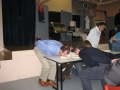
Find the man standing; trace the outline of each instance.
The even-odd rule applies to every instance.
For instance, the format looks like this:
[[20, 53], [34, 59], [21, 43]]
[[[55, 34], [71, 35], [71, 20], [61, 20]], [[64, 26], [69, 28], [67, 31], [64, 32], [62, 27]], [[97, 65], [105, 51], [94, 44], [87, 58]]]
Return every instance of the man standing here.
[[45, 87], [49, 85], [53, 86], [57, 86], [55, 85], [57, 84], [52, 81], [55, 79], [56, 71], [56, 63], [53, 61], [47, 59], [42, 56], [49, 55], [55, 55], [66, 56], [69, 52], [70, 51], [68, 47], [61, 45], [63, 44], [59, 42], [54, 40], [39, 40], [34, 44], [36, 45], [34, 49], [34, 51], [40, 61], [42, 65], [41, 76], [40, 74], [39, 83], [40, 85]]
[[101, 32], [106, 28], [106, 24], [104, 22], [100, 22], [92, 29], [91, 29], [88, 35], [86, 40], [87, 40], [93, 45], [91, 46], [97, 48], [99, 43]]
[[112, 59], [114, 58], [109, 56], [112, 54], [106, 53], [96, 48], [90, 47], [84, 47], [83, 43], [82, 42], [78, 42], [80, 43], [76, 43], [74, 46], [74, 49], [75, 53], [79, 55], [82, 60], [84, 60], [85, 63], [91, 67], [84, 70], [83, 69], [80, 73], [80, 77], [83, 88], [83, 90], [92, 90], [92, 88], [90, 80], [100, 80], [103, 87], [103, 89], [105, 84], [106, 84], [104, 80], [104, 71], [107, 66], [111, 63], [112, 63], [118, 59]]

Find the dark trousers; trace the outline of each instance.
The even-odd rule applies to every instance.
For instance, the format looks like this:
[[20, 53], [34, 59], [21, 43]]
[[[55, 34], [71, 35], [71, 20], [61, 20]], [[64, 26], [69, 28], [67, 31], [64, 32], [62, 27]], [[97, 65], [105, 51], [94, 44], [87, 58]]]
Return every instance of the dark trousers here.
[[109, 65], [107, 64], [99, 64], [101, 65], [89, 68], [86, 69], [81, 71], [80, 74], [80, 79], [82, 84], [83, 90], [92, 90], [91, 81], [92, 80], [100, 80], [103, 87], [103, 89], [105, 84], [106, 84], [104, 80], [104, 72], [105, 68]]
[[[62, 65], [62, 69], [65, 68], [65, 69], [62, 73], [62, 81], [64, 81], [66, 79], [63, 77], [64, 75], [69, 76], [70, 75], [73, 65], [73, 63], [65, 63], [63, 64]], [[60, 82], [61, 78], [61, 66], [58, 66], [58, 79]]]

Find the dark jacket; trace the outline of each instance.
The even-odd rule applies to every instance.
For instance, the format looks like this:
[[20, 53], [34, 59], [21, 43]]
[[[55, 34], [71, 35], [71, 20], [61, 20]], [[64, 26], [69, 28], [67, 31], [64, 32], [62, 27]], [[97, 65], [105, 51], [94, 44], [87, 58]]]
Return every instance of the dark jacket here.
[[98, 65], [100, 63], [106, 64], [110, 64], [112, 59], [114, 58], [114, 55], [113, 54], [104, 52], [96, 48], [90, 48], [84, 47], [79, 53], [80, 58], [83, 60], [85, 60], [83, 61], [91, 67]]

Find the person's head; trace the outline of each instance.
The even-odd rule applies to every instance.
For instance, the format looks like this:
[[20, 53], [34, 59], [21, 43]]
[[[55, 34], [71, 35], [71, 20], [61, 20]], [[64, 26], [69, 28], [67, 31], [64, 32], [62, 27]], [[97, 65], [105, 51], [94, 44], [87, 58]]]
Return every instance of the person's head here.
[[67, 56], [68, 53], [69, 55], [70, 50], [71, 49], [67, 46], [62, 46], [60, 49], [60, 56]]
[[97, 23], [97, 25], [100, 31], [106, 30], [105, 29], [107, 25], [105, 24], [107, 23], [102, 22], [98, 22], [100, 23]]
[[84, 47], [85, 47], [84, 43], [81, 41], [82, 42], [78, 42], [74, 44], [73, 49], [74, 47], [74, 52], [77, 54], [79, 54], [80, 50]]
[[92, 47], [91, 43], [87, 40], [85, 40], [84, 42], [83, 40], [83, 45], [86, 47]]
[[69, 47], [70, 51], [70, 53], [73, 49], [73, 47], [71, 43], [64, 43], [63, 45], [67, 47]]

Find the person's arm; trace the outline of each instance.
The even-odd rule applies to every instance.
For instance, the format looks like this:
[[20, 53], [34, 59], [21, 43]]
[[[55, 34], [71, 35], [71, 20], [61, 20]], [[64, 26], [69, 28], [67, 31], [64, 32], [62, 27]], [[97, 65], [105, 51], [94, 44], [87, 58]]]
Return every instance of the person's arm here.
[[120, 39], [118, 38], [113, 37], [113, 40], [115, 41], [117, 41], [115, 40], [120, 41]]
[[114, 58], [115, 56], [111, 53], [102, 51], [106, 56], [110, 58]]
[[92, 38], [95, 32], [94, 30], [90, 30], [90, 32], [87, 37], [86, 40], [91, 41]]
[[112, 58], [111, 63], [113, 63], [117, 60], [120, 60], [120, 58], [116, 58], [118, 59], [113, 59]]
[[[113, 57], [112, 54], [106, 53], [106, 54], [99, 50], [95, 50], [93, 54], [95, 55], [92, 56], [92, 60], [98, 63], [110, 64]], [[91, 52], [92, 54], [92, 51]]]
[[120, 38], [115, 38], [115, 34], [113, 37], [112, 36], [110, 40], [113, 41], [117, 41], [115, 40], [120, 41]]

